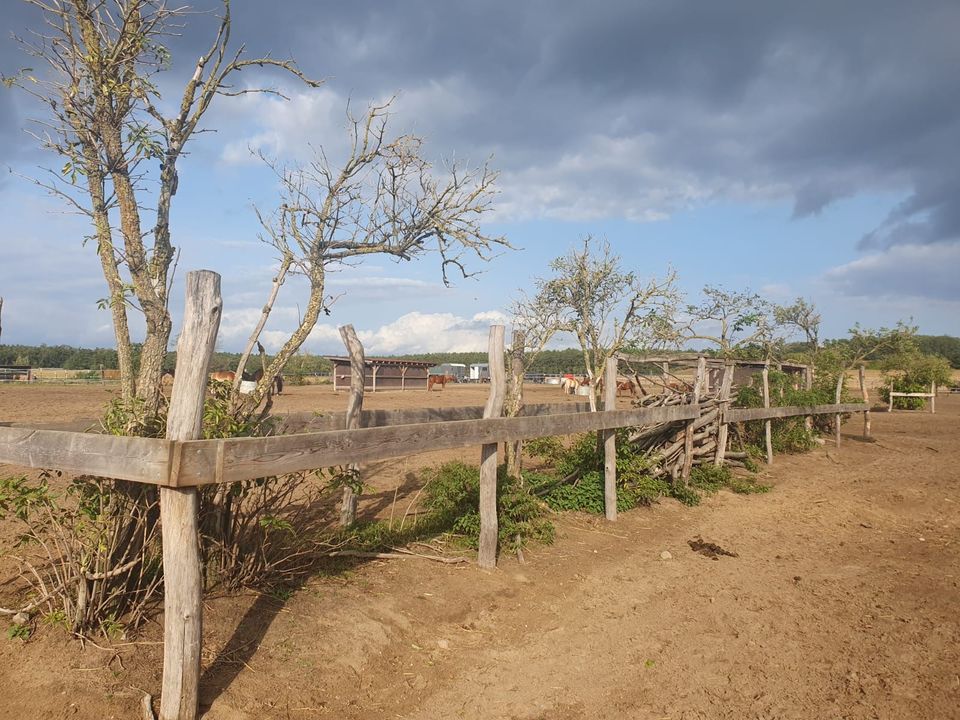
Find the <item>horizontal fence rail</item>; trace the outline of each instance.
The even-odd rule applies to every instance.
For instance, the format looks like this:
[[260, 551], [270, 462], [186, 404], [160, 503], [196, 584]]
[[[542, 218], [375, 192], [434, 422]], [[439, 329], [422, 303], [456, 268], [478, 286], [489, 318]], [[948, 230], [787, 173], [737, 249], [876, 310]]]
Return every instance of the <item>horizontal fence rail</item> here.
[[[441, 408], [400, 411], [366, 411], [363, 418], [370, 426], [354, 430], [331, 430], [267, 437], [212, 440], [178, 441], [15, 427], [0, 427], [0, 463], [36, 468], [52, 468], [150, 484], [180, 487], [229, 482], [359, 462], [367, 462], [428, 452], [516, 440], [696, 419], [701, 415], [699, 404], [583, 413], [582, 403], [530, 405], [522, 417], [476, 419], [477, 408]], [[723, 420], [728, 423], [788, 417], [869, 411], [869, 406], [860, 402], [828, 405], [738, 409], [726, 409]], [[317, 419], [325, 423], [331, 421], [327, 415]]]
[[[464, 406], [460, 407], [441, 407], [427, 408], [362, 410], [360, 420], [360, 427], [364, 428], [481, 419], [484, 411], [484, 406]], [[345, 427], [347, 412], [329, 412], [327, 413], [298, 413], [278, 416], [278, 425], [285, 434], [339, 430]], [[522, 408], [521, 415], [525, 417], [583, 412], [587, 412], [591, 409], [587, 402], [528, 404]]]
[[531, 417], [497, 418], [347, 430], [258, 438], [241, 438], [184, 443], [179, 465], [171, 475], [171, 483], [181, 486], [229, 482], [358, 462], [367, 462], [439, 450], [496, 443], [511, 440], [569, 434], [671, 421], [687, 420], [699, 416], [699, 405], [688, 405], [651, 409], [561, 414]]
[[173, 444], [165, 440], [52, 430], [45, 430], [16, 427], [0, 427], [0, 462], [32, 468], [49, 468], [151, 484], [164, 484], [169, 475]]
[[726, 422], [740, 422], [801, 416], [861, 412], [869, 411], [869, 405], [862, 403], [842, 403], [840, 404], [827, 404], [811, 406], [789, 406], [765, 408], [733, 408], [726, 411], [725, 418]]

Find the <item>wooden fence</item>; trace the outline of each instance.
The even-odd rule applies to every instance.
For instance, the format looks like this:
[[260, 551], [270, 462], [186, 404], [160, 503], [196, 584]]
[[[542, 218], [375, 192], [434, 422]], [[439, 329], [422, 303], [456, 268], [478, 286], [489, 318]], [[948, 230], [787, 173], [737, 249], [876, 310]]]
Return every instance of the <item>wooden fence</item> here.
[[906, 398], [922, 398], [929, 401], [929, 410], [931, 414], [935, 414], [936, 409], [937, 386], [935, 382], [931, 384], [931, 388], [929, 393], [913, 392], [895, 392], [892, 383], [889, 389], [889, 403], [888, 412], [894, 412], [895, 398], [899, 397]]
[[[604, 437], [606, 518], [616, 520], [615, 429], [667, 422], [686, 422], [690, 432], [702, 413], [699, 402], [679, 406], [615, 410], [617, 359], [612, 359], [605, 369], [605, 409], [590, 413], [585, 402], [527, 406], [519, 417], [500, 417], [506, 388], [503, 326], [491, 327], [489, 353], [491, 373], [490, 394], [486, 407], [382, 411], [351, 411], [314, 418], [292, 418], [289, 427], [310, 431], [267, 437], [199, 440], [209, 364], [219, 326], [221, 303], [218, 274], [201, 270], [186, 275], [187, 297], [165, 440], [0, 426], [0, 462], [36, 468], [54, 468], [160, 486], [165, 601], [164, 662], [160, 720], [193, 720], [197, 714], [202, 632], [202, 579], [198, 537], [198, 485], [229, 482], [461, 447], [481, 446], [480, 516], [481, 536], [478, 564], [482, 567], [495, 567], [497, 528], [496, 497], [499, 443], [521, 439], [600, 431]], [[868, 411], [868, 404], [836, 404], [829, 405], [743, 409], [721, 408], [723, 424], [742, 421]]]

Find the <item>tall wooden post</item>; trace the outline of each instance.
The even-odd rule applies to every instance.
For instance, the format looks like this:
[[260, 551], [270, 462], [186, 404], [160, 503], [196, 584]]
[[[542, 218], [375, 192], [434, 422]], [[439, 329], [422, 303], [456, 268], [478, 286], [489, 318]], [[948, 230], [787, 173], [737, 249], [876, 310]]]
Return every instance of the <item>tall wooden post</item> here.
[[[519, 415], [523, 405], [525, 338], [524, 333], [519, 330], [514, 330], [512, 336], [512, 345], [510, 354], [511, 362], [511, 371], [508, 392], [508, 402], [506, 416], [515, 417]], [[522, 480], [522, 440], [506, 441], [505, 447], [506, 453], [506, 471], [509, 476]]]
[[[697, 418], [692, 419], [687, 421], [684, 436], [684, 460], [681, 473], [681, 478], [684, 483], [688, 482], [691, 475], [693, 462], [693, 447], [694, 425], [699, 418], [699, 412]], [[693, 403], [699, 406], [701, 390], [704, 385], [704, 378], [706, 370], [706, 364], [705, 357], [699, 356], [693, 391]]]
[[[356, 429], [360, 427], [360, 422], [364, 396], [365, 374], [365, 358], [363, 346], [359, 340], [352, 325], [348, 324], [340, 328], [340, 333], [350, 357], [351, 369], [350, 395], [348, 399], [346, 414], [346, 429]], [[347, 527], [355, 523], [358, 503], [358, 495], [350, 485], [344, 485], [342, 492], [342, 498], [340, 514], [340, 527]], [[349, 468], [354, 477], [359, 471], [358, 465], [352, 463]]]
[[935, 380], [931, 385], [931, 393], [930, 408], [931, 414], [935, 414], [935, 408], [937, 389]]
[[[480, 567], [490, 569], [496, 566], [498, 534], [497, 495], [498, 443], [484, 444], [481, 449], [479, 510], [480, 514], [480, 529], [478, 563]], [[489, 336], [488, 363], [490, 379], [490, 391], [484, 411], [484, 418], [501, 417], [505, 395], [504, 326], [491, 326]]]
[[[835, 401], [838, 405], [841, 400], [843, 386], [845, 378], [845, 371], [841, 370], [838, 379], [835, 392]], [[842, 415], [840, 412], [835, 415], [835, 443], [836, 447], [840, 447]]]
[[864, 412], [864, 438], [871, 438], [871, 417], [869, 407], [869, 396], [865, 379], [865, 367], [861, 365], [858, 373], [861, 392], [863, 401], [867, 407]]
[[669, 387], [671, 375], [669, 370], [670, 366], [669, 362], [664, 361], [661, 365], [662, 375], [662, 382], [665, 388]]
[[[772, 440], [772, 424], [770, 419], [766, 419], [764, 424], [764, 428], [766, 455], [767, 464], [772, 464], [773, 459]], [[769, 369], [769, 364], [765, 363], [762, 373], [762, 387], [764, 408], [770, 408]]]
[[[608, 521], [616, 521], [617, 517], [616, 460], [616, 429], [609, 429], [604, 431], [604, 496], [605, 516]], [[615, 356], [606, 361], [604, 376], [604, 402], [603, 411], [616, 411], [618, 361]]]
[[888, 400], [889, 401], [888, 412], [892, 412], [894, 404], [894, 384], [892, 383], [890, 384]]
[[[813, 369], [810, 365], [804, 367], [804, 389], [808, 391], [813, 390]], [[806, 416], [804, 423], [807, 430], [812, 432], [813, 428], [813, 416]]]
[[719, 422], [716, 453], [715, 458], [715, 466], [722, 466], [724, 462], [728, 437], [729, 427], [726, 421], [726, 414], [729, 409], [734, 367], [733, 363], [728, 360], [725, 362], [721, 386], [718, 399], [719, 403]]
[[[198, 523], [199, 501], [197, 488], [160, 487], [160, 498], [164, 584], [164, 660], [160, 720], [193, 720], [197, 717], [202, 639], [202, 577]], [[195, 440], [201, 436], [204, 401], [211, 355], [214, 349], [222, 311], [219, 274], [209, 271], [194, 271], [186, 275], [186, 299], [183, 325], [177, 347], [177, 361], [167, 422], [166, 439], [176, 441]]]

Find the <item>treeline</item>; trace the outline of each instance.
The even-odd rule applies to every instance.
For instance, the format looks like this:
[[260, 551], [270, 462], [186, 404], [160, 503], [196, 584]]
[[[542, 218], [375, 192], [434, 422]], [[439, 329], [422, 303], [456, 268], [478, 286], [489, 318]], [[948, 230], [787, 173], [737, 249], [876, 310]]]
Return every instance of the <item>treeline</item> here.
[[[64, 345], [48, 346], [0, 345], [0, 366], [15, 365], [39, 368], [59, 368], [78, 370], [116, 369], [118, 365], [116, 350], [111, 348], [80, 348]], [[306, 353], [295, 356], [287, 365], [287, 374], [323, 374], [332, 371], [332, 364], [323, 357]], [[235, 369], [241, 353], [218, 352], [211, 357], [211, 371]], [[164, 363], [164, 369], [170, 371], [176, 366], [176, 351], [167, 354]], [[138, 367], [141, 345], [133, 345], [134, 367]], [[254, 367], [260, 360], [254, 355], [247, 363]], [[273, 356], [267, 355], [268, 362]]]
[[[117, 352], [110, 348], [81, 348], [65, 345], [48, 346], [0, 345], [0, 365], [22, 365], [79, 370], [117, 369]], [[585, 370], [581, 351], [576, 349], [542, 351], [529, 371], [533, 373], [556, 374], [568, 373], [583, 374]], [[960, 368], [960, 337], [919, 335], [914, 338], [921, 352], [945, 357], [954, 369]], [[460, 363], [467, 365], [487, 362], [487, 354], [482, 352], [411, 353], [396, 357], [403, 359], [430, 362], [436, 365], [443, 363]], [[307, 353], [301, 353], [292, 358], [285, 371], [287, 375], [305, 375], [326, 374], [332, 371], [332, 364], [324, 357]], [[214, 352], [211, 364], [211, 370], [228, 370], [236, 368], [240, 353]], [[781, 353], [784, 358], [800, 356], [809, 349], [804, 343], [791, 343], [784, 346]], [[164, 366], [169, 371], [176, 365], [176, 351], [167, 355]], [[827, 346], [848, 343], [846, 339], [826, 341]], [[138, 360], [140, 345], [134, 345], [135, 364]], [[259, 358], [252, 357], [249, 363], [256, 364]], [[874, 360], [883, 361], [882, 353]]]
[[[925, 355], [937, 355], [946, 359], [954, 369], [960, 368], [960, 338], [946, 335], [935, 336], [927, 335], [915, 335], [914, 339], [920, 352]], [[882, 364], [883, 360], [890, 356], [893, 350], [878, 351], [871, 360], [872, 364]], [[838, 346], [851, 343], [847, 338], [838, 340], [829, 340], [825, 342], [825, 347]], [[802, 349], [805, 345], [799, 344]]]
[[[530, 373], [557, 374], [569, 373], [579, 375], [585, 374], [585, 369], [582, 352], [577, 349], [567, 349], [563, 350], [548, 350], [541, 352], [529, 369]], [[449, 352], [445, 353], [426, 353], [402, 355], [400, 359], [430, 362], [436, 365], [443, 363], [461, 363], [467, 366], [478, 363], [486, 363], [488, 359], [487, 354], [483, 352]]]

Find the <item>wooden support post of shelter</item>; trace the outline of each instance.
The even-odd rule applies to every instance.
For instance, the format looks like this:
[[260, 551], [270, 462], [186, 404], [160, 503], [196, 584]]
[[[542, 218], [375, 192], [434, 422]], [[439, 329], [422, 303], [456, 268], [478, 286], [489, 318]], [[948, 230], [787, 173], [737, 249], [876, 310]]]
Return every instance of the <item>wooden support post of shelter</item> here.
[[[767, 419], [764, 424], [766, 459], [767, 464], [772, 464], [773, 460], [772, 439], [772, 427], [771, 420]], [[764, 408], [770, 408], [769, 365], [767, 362], [762, 369], [762, 388]]]
[[[478, 563], [481, 568], [493, 569], [496, 565], [498, 534], [497, 495], [498, 443], [489, 443], [482, 446], [481, 452], [479, 497], [480, 529]], [[490, 380], [490, 390], [483, 416], [485, 418], [497, 418], [501, 416], [505, 395], [504, 332], [504, 327], [499, 325], [490, 327], [488, 357]]]
[[[198, 525], [199, 501], [197, 487], [160, 487], [160, 498], [164, 584], [164, 661], [160, 715], [160, 720], [193, 720], [197, 718], [202, 638], [202, 577]], [[219, 274], [209, 271], [195, 271], [186, 275], [186, 298], [183, 326], [177, 346], [177, 362], [168, 414], [166, 438], [175, 441], [195, 440], [200, 437], [210, 358], [214, 349], [222, 311]]]
[[866, 384], [865, 375], [865, 369], [864, 365], [860, 365], [858, 374], [860, 387], [863, 401], [867, 407], [863, 414], [864, 416], [864, 438], [870, 439], [871, 435], [871, 417], [869, 407], [869, 396]]
[[[605, 516], [608, 521], [617, 521], [616, 458], [616, 429], [603, 430], [604, 444], [604, 498]], [[603, 410], [607, 412], [616, 410], [616, 404], [618, 361], [616, 357], [611, 357], [606, 362], [604, 377], [604, 401]]]
[[[363, 346], [359, 340], [352, 325], [348, 324], [340, 328], [340, 333], [349, 354], [351, 371], [350, 393], [347, 406], [345, 429], [359, 429], [364, 396], [365, 372], [365, 359]], [[340, 527], [348, 527], [355, 522], [358, 503], [358, 496], [351, 484], [345, 484], [342, 490], [342, 498], [340, 514]], [[353, 480], [359, 474], [359, 466], [355, 463], [351, 463], [348, 468]], [[374, 376], [374, 391], [375, 389], [375, 374]]]
[[718, 398], [720, 411], [716, 453], [715, 458], [715, 466], [722, 466], [724, 462], [729, 430], [729, 426], [726, 420], [726, 414], [728, 409], [734, 371], [734, 364], [727, 360], [724, 365], [724, 369]]

